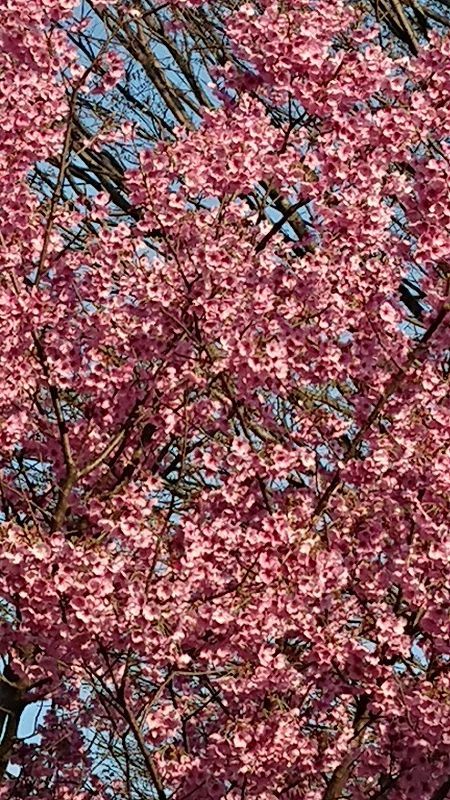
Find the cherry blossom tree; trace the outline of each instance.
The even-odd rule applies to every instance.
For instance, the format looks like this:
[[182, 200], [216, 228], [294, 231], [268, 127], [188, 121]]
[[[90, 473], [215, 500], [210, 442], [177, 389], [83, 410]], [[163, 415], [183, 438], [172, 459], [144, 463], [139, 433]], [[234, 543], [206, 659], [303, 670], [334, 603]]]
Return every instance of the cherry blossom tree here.
[[[450, 664], [448, 579], [450, 223], [449, 179], [450, 39], [426, 28], [385, 48], [381, 23], [393, 27], [393, 11], [417, 23], [421, 3], [376, 5], [308, 0], [246, 2], [96, 3], [76, 7], [72, 0], [2, 1], [0, 180], [4, 190], [0, 222], [2, 369], [0, 400], [1, 564], [0, 797], [67, 800], [168, 798], [292, 800], [443, 800], [450, 794]], [[35, 740], [20, 736], [19, 722], [41, 702]]]

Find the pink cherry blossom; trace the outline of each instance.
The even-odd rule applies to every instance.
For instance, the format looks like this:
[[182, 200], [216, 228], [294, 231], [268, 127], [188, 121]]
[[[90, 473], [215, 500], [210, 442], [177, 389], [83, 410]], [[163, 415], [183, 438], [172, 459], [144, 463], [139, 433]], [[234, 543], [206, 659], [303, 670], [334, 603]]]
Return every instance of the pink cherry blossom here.
[[[162, 4], [94, 2], [87, 12], [71, 0], [0, 1], [1, 54], [0, 131], [0, 314], [2, 377], [0, 388], [0, 673], [0, 798], [59, 800], [217, 799], [274, 800], [443, 800], [449, 789], [449, 425], [450, 203], [449, 197], [450, 40], [434, 34], [414, 58], [382, 47], [378, 29], [356, 4], [310, 0], [213, 5], [197, 0]], [[166, 86], [169, 69], [187, 69], [175, 45], [181, 39], [204, 54], [202, 113], [193, 113], [197, 84]], [[167, 119], [144, 102], [149, 71], [169, 103]], [[124, 120], [122, 99], [137, 91], [140, 115]], [[174, 44], [169, 54], [148, 45], [149, 30]], [[90, 29], [97, 43], [88, 68], [82, 39]], [[134, 37], [133, 63], [126, 60], [124, 30]], [[161, 128], [157, 144], [149, 134], [156, 118]], [[189, 112], [176, 113], [181, 92]], [[106, 162], [121, 186], [107, 178]]]

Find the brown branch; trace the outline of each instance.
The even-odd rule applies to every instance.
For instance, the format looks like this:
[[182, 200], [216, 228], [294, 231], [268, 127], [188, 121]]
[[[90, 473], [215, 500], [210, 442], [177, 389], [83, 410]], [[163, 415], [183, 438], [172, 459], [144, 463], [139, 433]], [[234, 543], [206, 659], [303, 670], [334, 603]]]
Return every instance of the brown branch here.
[[[350, 446], [342, 460], [345, 465], [355, 454], [365, 435], [372, 426], [392, 396], [396, 392], [403, 380], [407, 370], [424, 350], [426, 345], [443, 322], [450, 308], [450, 304], [446, 301], [418, 343], [411, 351], [404, 367], [400, 367], [393, 375], [381, 397], [375, 405], [364, 424], [353, 439]], [[329, 500], [341, 483], [341, 471], [339, 468], [319, 499], [313, 513], [313, 520], [322, 514], [327, 506]]]
[[434, 792], [430, 798], [430, 800], [444, 800], [450, 796], [450, 774], [444, 781]]
[[59, 489], [57, 504], [53, 516], [50, 528], [53, 533], [60, 528], [65, 516], [71, 491], [75, 483], [78, 476], [78, 472], [73, 458], [68, 431], [57, 388], [52, 382], [44, 349], [42, 343], [37, 334], [33, 332], [32, 336], [33, 340], [41, 367], [47, 381], [51, 400], [58, 426], [66, 471], [65, 479]]
[[94, 69], [98, 62], [103, 56], [114, 34], [113, 31], [110, 37], [106, 40], [93, 61], [84, 71], [82, 75], [73, 87], [69, 103], [66, 127], [56, 184], [51, 198], [49, 212], [46, 223], [43, 242], [33, 286], [37, 287], [40, 281], [47, 257], [50, 244], [50, 240], [55, 222], [57, 206], [61, 198], [66, 174], [69, 164], [69, 159], [72, 141], [73, 130], [75, 121], [75, 109], [79, 93], [86, 80]]
[[66, 128], [57, 180], [51, 199], [49, 213], [47, 219], [44, 235], [43, 244], [41, 251], [34, 283], [34, 286], [38, 287], [48, 253], [51, 235], [54, 225], [57, 205], [60, 199], [64, 183], [65, 175], [68, 164], [71, 145], [72, 133], [72, 129], [76, 103], [78, 94], [78, 90], [74, 89], [70, 100]]
[[359, 753], [370, 717], [368, 710], [369, 699], [367, 695], [360, 695], [362, 696], [358, 699], [354, 722], [354, 726], [356, 747], [352, 748], [341, 764], [335, 770], [323, 796], [323, 800], [339, 800], [351, 774], [352, 768], [360, 753]]
[[37, 334], [33, 332], [32, 335], [33, 340], [41, 367], [47, 381], [51, 400], [58, 426], [65, 463], [68, 471], [74, 468], [74, 462], [67, 427], [61, 405], [58, 389], [52, 382], [44, 349], [42, 343]]
[[128, 706], [125, 698], [126, 692], [126, 667], [121, 679], [120, 685], [117, 684], [105, 646], [99, 643], [99, 650], [103, 657], [107, 666], [108, 673], [112, 678], [115, 689], [115, 693], [112, 692], [100, 676], [96, 675], [97, 679], [105, 690], [128, 723], [136, 742], [154, 786], [159, 800], [167, 800], [161, 779], [154, 764], [137, 721], [133, 713]]
[[5, 775], [12, 751], [17, 740], [17, 733], [22, 713], [28, 703], [25, 697], [29, 684], [27, 680], [21, 679], [15, 674], [11, 667], [7, 664], [4, 669], [3, 673], [0, 677], [0, 736], [3, 734], [0, 744], [0, 779]]
[[287, 207], [284, 211], [280, 219], [274, 224], [270, 230], [258, 243], [255, 248], [255, 252], [259, 253], [263, 251], [269, 242], [277, 232], [281, 230], [285, 223], [291, 220], [299, 209], [307, 204], [308, 200], [302, 200]]
[[402, 7], [400, 0], [390, 0], [394, 15], [396, 16], [399, 24], [403, 29], [410, 48], [414, 55], [417, 55], [419, 51], [419, 44], [411, 24]]

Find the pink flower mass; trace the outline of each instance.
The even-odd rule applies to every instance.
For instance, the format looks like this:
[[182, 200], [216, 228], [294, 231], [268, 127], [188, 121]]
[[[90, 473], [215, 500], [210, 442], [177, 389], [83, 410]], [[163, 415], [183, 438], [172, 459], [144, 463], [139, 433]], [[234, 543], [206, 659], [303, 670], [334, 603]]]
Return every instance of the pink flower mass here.
[[[0, 359], [0, 799], [5, 800], [442, 800], [450, 796], [449, 490], [450, 486], [450, 39], [440, 19], [417, 40], [415, 3], [330, 0], [174, 1], [0, 0]], [[431, 4], [435, 18], [444, 15], [445, 2]]]

